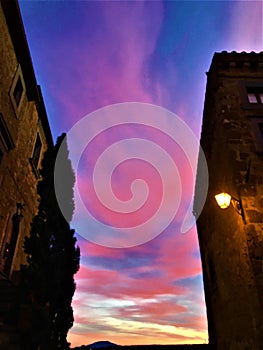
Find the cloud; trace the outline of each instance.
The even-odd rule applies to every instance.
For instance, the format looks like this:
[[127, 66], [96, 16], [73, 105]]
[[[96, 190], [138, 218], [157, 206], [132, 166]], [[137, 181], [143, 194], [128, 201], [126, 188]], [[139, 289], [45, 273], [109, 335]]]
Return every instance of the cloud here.
[[228, 26], [229, 30], [227, 41], [229, 47], [232, 52], [234, 50], [239, 52], [244, 51], [250, 52], [251, 51], [259, 52], [262, 51], [263, 33], [263, 3], [260, 1], [255, 1], [237, 1], [233, 2], [233, 15]]
[[[72, 49], [68, 50], [68, 41], [62, 39], [52, 55], [58, 63], [58, 69], [56, 73], [56, 85], [52, 85], [52, 92], [65, 113], [64, 117], [72, 124], [88, 113], [103, 106], [119, 102], [130, 101], [136, 101], [153, 102], [152, 95], [143, 88], [145, 64], [155, 48], [156, 42], [162, 21], [162, 2], [157, 3], [153, 6], [142, 2], [133, 3], [127, 2], [118, 3], [114, 2], [97, 3], [96, 7], [83, 4], [82, 9], [82, 20], [80, 25], [74, 15], [71, 20], [76, 28], [72, 35]], [[96, 16], [99, 11], [100, 16], [99, 27], [94, 23], [95, 29], [91, 31], [89, 23], [92, 10]], [[59, 62], [63, 55], [63, 70], [59, 66]], [[151, 17], [147, 16], [148, 7], [151, 7]]]
[[[106, 299], [99, 295], [89, 294], [79, 292], [74, 302], [74, 308], [81, 304], [82, 312], [82, 316], [75, 317], [75, 325], [70, 334], [69, 339], [74, 341], [85, 333], [86, 338], [84, 344], [90, 343], [93, 339], [99, 339], [101, 333], [109, 339], [113, 340], [119, 344], [132, 344], [136, 343], [145, 344], [151, 344], [155, 341], [160, 344], [179, 343], [187, 343], [190, 339], [191, 343], [202, 342], [206, 339], [206, 330], [199, 326], [202, 321], [202, 317], [197, 317], [191, 322], [192, 329], [188, 328], [187, 323], [192, 317], [187, 316], [187, 308], [171, 302], [175, 295], [167, 296], [163, 296], [159, 299], [150, 299], [138, 298], [134, 300], [113, 298]], [[180, 315], [185, 315], [181, 321], [181, 325], [175, 323], [172, 319]]]
[[163, 294], [182, 294], [185, 289], [181, 286], [177, 286], [167, 282], [166, 278], [161, 276], [158, 279], [159, 283], [156, 283], [156, 278], [150, 274], [139, 281], [131, 276], [135, 273], [134, 268], [131, 275], [125, 274], [117, 270], [107, 270], [99, 269], [99, 270], [86, 267], [82, 265], [77, 277], [77, 287], [80, 292], [88, 292], [109, 297], [118, 298], [120, 299], [141, 297], [142, 298], [151, 298]]
[[[75, 295], [74, 308], [77, 315], [87, 315], [76, 319], [76, 324], [71, 332], [72, 339], [80, 333], [85, 333], [91, 339], [101, 339], [101, 332], [120, 344], [139, 343], [141, 331], [144, 335], [143, 342], [150, 344], [157, 338], [159, 343], [171, 343], [204, 342], [207, 336], [205, 332], [207, 328], [202, 287], [201, 269], [198, 250], [196, 233], [194, 229], [189, 235], [177, 235], [171, 232], [141, 246], [128, 249], [112, 249], [99, 246], [88, 242], [84, 242], [83, 261], [80, 271], [77, 276], [77, 291]], [[166, 332], [163, 327], [170, 326], [175, 327]], [[159, 328], [152, 331], [152, 324]], [[177, 329], [181, 329], [178, 335]]]
[[[83, 116], [103, 106], [110, 104], [129, 101], [139, 101], [159, 104], [175, 112], [188, 123], [197, 133], [200, 127], [205, 89], [205, 72], [209, 67], [214, 51], [231, 50], [260, 50], [262, 43], [262, 3], [254, 1], [224, 2], [220, 1], [208, 2], [155, 2], [88, 2], [33, 2], [21, 1], [31, 50], [39, 81], [43, 88], [49, 117], [54, 135], [60, 134], [62, 130], [67, 131]], [[183, 214], [193, 190], [193, 179], [187, 161], [179, 148], [155, 134], [156, 139], [176, 156], [182, 176], [183, 197], [177, 216], [167, 229], [155, 239], [143, 245], [127, 249], [112, 249], [100, 246], [77, 237], [81, 248], [81, 268], [76, 277], [77, 289], [74, 298], [75, 323], [68, 337], [74, 345], [87, 344], [105, 337], [120, 344], [151, 343], [202, 342], [207, 337], [205, 310], [197, 234], [194, 228], [185, 235], [178, 234]], [[123, 200], [128, 200], [131, 193], [130, 183], [138, 174], [142, 164], [136, 163], [133, 168], [134, 173], [123, 165], [116, 169], [112, 183], [116, 195]], [[105, 145], [124, 134], [130, 137], [135, 130], [123, 129], [103, 136], [95, 143], [91, 152], [82, 159], [83, 171], [93, 162]], [[97, 203], [91, 193], [91, 179], [85, 174], [79, 177], [79, 186], [91, 196], [93, 211], [105, 220], [120, 223], [119, 217], [107, 217], [108, 211]], [[131, 223], [136, 223], [145, 215], [145, 211], [143, 216], [129, 219]], [[153, 188], [153, 197], [159, 199], [158, 188]], [[143, 167], [146, 176], [153, 169]], [[140, 134], [146, 138], [150, 135], [145, 131]], [[121, 171], [128, 176], [121, 178]], [[85, 226], [85, 230], [90, 230], [91, 226]], [[100, 236], [106, 232], [97, 232]]]

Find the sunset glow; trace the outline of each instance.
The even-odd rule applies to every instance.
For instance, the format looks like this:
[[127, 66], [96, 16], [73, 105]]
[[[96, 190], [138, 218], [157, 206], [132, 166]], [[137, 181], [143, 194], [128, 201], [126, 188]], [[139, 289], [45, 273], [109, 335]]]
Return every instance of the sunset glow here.
[[[55, 1], [37, 1], [20, 0], [19, 2], [38, 83], [41, 85], [54, 140], [64, 131], [69, 132], [78, 121], [100, 108], [114, 104], [128, 102], [142, 102], [163, 107], [172, 112], [187, 124], [198, 140], [201, 126], [206, 77], [214, 52], [227, 51], [263, 51], [262, 1]], [[72, 347], [88, 344], [100, 340], [107, 340], [121, 345], [136, 344], [165, 344], [208, 343], [208, 337], [201, 264], [197, 234], [195, 226], [182, 235], [180, 229], [193, 194], [195, 180], [184, 149], [167, 137], [163, 137], [159, 131], [132, 126], [99, 134], [85, 150], [79, 164], [78, 185], [84, 204], [104, 223], [118, 227], [139, 225], [145, 218], [156, 212], [163, 198], [163, 178], [150, 163], [137, 159], [122, 162], [115, 168], [110, 180], [113, 194], [124, 203], [132, 199], [132, 182], [140, 177], [145, 183], [139, 183], [138, 212], [128, 213], [133, 208], [127, 205], [125, 214], [109, 209], [98, 201], [93, 186], [93, 173], [89, 172], [99, 158], [102, 151], [114, 142], [139, 137], [153, 141], [166, 151], [177, 166], [182, 190], [176, 216], [161, 234], [145, 243], [127, 248], [110, 248], [85, 239], [82, 234], [77, 236], [81, 252], [81, 267], [75, 278], [77, 286], [73, 302], [75, 323], [69, 333], [68, 339]], [[170, 190], [167, 211], [176, 200], [174, 194], [177, 190], [176, 171], [170, 176], [170, 169], [156, 150], [153, 155], [160, 168], [164, 168]], [[111, 166], [105, 163], [97, 176], [102, 176], [100, 183], [105, 184], [103, 176]], [[101, 196], [112, 202], [112, 194], [102, 187]], [[84, 231], [91, 229], [81, 221], [81, 213], [77, 214], [78, 223]], [[124, 147], [114, 151], [115, 158], [123, 157]], [[169, 122], [163, 119], [162, 129], [169, 128]], [[92, 125], [97, 126], [98, 119], [94, 118]], [[79, 144], [86, 135], [79, 135]], [[192, 158], [197, 159], [198, 147]], [[137, 143], [139, 151], [143, 148], [142, 144]], [[134, 151], [135, 145], [126, 148]], [[110, 234], [110, 230], [102, 233]], [[113, 156], [106, 159], [114, 160]]]

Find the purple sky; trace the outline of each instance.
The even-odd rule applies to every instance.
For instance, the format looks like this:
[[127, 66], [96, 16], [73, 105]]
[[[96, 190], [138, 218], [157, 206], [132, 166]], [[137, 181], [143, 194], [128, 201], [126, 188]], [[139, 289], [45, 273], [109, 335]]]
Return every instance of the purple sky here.
[[[262, 1], [54, 1], [29, 1], [19, 0], [21, 10], [37, 79], [42, 89], [54, 139], [64, 131], [68, 132], [81, 119], [99, 108], [122, 102], [145, 102], [164, 107], [186, 122], [198, 138], [200, 132], [207, 71], [215, 51], [263, 51], [262, 18]], [[78, 237], [81, 250], [81, 268], [77, 276], [77, 289], [74, 298], [75, 323], [68, 338], [74, 346], [106, 339], [120, 344], [157, 343], [202, 343], [207, 341], [207, 328], [198, 242], [195, 226], [182, 236], [179, 230], [187, 200], [192, 197], [194, 177], [180, 147], [173, 152], [173, 146], [156, 133], [131, 126], [99, 135], [81, 159], [78, 176], [79, 188], [84, 201], [102, 221], [122, 227], [128, 222], [132, 226], [153, 213], [162, 196], [159, 185], [160, 177], [151, 165], [134, 158], [131, 172], [124, 163], [117, 167], [112, 177], [113, 192], [123, 201], [130, 199], [129, 185], [135, 178], [141, 178], [139, 169], [143, 169], [143, 177], [148, 184], [150, 205], [141, 207], [144, 213], [122, 216], [108, 213], [93, 196], [92, 175], [88, 170], [96, 160], [95, 154], [117, 140], [134, 137], [153, 138], [162, 148], [166, 147], [177, 166], [182, 184], [182, 194], [178, 215], [160, 235], [144, 244], [129, 248], [108, 248]], [[97, 127], [98, 120], [93, 116], [91, 126]], [[123, 151], [121, 147], [115, 154], [118, 158]], [[74, 219], [81, 225], [81, 214]]]

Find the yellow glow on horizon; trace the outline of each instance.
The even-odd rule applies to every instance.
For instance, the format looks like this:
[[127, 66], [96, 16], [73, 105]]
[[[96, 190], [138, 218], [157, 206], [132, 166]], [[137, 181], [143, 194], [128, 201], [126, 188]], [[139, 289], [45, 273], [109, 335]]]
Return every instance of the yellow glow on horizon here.
[[[202, 344], [207, 342], [207, 334], [206, 330], [202, 331], [183, 327], [177, 327], [170, 325], [162, 325], [150, 322], [143, 322], [131, 320], [123, 320], [112, 317], [105, 319], [103, 326], [107, 326], [114, 328], [114, 330], [103, 330], [103, 337], [99, 328], [91, 333], [82, 334], [78, 334], [74, 332], [69, 332], [68, 339], [72, 346], [86, 345], [99, 340], [108, 340], [121, 345], [129, 345], [166, 344]], [[76, 323], [76, 326], [82, 329], [86, 327]]]

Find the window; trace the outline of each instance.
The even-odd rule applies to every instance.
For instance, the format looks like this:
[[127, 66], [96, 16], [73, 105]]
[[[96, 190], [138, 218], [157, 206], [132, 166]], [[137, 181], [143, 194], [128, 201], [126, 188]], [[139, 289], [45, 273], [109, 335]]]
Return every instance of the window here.
[[247, 87], [247, 94], [248, 102], [254, 104], [263, 104], [263, 88], [257, 87]]
[[9, 131], [3, 115], [4, 114], [0, 113], [0, 140], [6, 150], [7, 152], [15, 147], [13, 140]]
[[37, 172], [39, 165], [39, 161], [41, 153], [42, 145], [41, 139], [39, 133], [38, 133], [35, 141], [33, 153], [32, 158], [30, 159], [34, 170], [37, 174], [38, 177], [38, 172]]
[[16, 116], [18, 117], [19, 115], [23, 99], [24, 99], [26, 88], [25, 89], [25, 84], [23, 78], [22, 71], [20, 65], [19, 65], [16, 71], [9, 93], [10, 97]]
[[255, 117], [251, 116], [250, 119], [252, 127], [252, 131], [253, 131], [256, 148], [256, 151], [260, 153], [263, 153], [263, 117]]
[[15, 146], [12, 138], [5, 121], [3, 116], [1, 112], [0, 115], [0, 166], [2, 162], [5, 154], [9, 151], [13, 149]]
[[[240, 80], [238, 83], [240, 96], [240, 100], [242, 108], [246, 110], [251, 110], [258, 111], [263, 109], [263, 78], [259, 78], [255, 80]], [[262, 112], [263, 111], [258, 112], [261, 114]]]
[[15, 102], [16, 102], [17, 107], [19, 107], [19, 104], [21, 100], [23, 92], [23, 87], [21, 79], [21, 77], [19, 76], [15, 86], [13, 94]]

